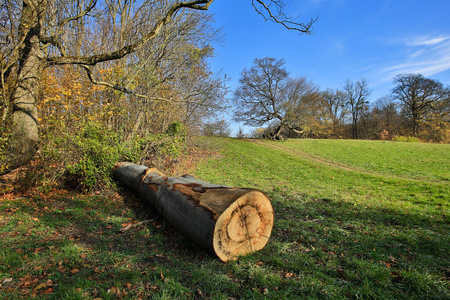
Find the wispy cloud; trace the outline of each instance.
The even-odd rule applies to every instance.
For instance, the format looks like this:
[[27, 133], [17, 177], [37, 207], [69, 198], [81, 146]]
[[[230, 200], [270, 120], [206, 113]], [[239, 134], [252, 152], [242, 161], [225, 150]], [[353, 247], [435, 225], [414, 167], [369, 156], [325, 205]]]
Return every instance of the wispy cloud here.
[[425, 76], [431, 76], [438, 73], [450, 70], [450, 36], [417, 36], [406, 39], [397, 40], [397, 42], [400, 46], [400, 52], [404, 54], [395, 62], [391, 63], [389, 67], [385, 67], [380, 70], [380, 84], [387, 81], [391, 81], [393, 77], [399, 74], [416, 73], [420, 73]]
[[406, 45], [411, 46], [431, 46], [439, 44], [450, 39], [450, 37], [448, 36], [431, 37], [427, 36], [420, 36], [410, 39], [406, 40]]

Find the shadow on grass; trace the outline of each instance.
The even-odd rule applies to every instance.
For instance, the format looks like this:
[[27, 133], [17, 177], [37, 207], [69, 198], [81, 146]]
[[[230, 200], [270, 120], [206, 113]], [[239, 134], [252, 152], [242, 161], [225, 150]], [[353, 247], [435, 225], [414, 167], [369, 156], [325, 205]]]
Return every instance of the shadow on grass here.
[[[191, 276], [189, 268], [193, 263], [212, 259], [209, 255], [178, 233], [160, 217], [154, 209], [143, 204], [126, 192], [113, 197], [72, 195], [68, 194], [50, 197], [19, 197], [4, 205], [11, 212], [6, 216], [10, 222], [0, 230], [2, 241], [0, 268], [3, 274], [0, 278], [0, 298], [4, 296], [10, 299], [43, 295], [56, 299], [71, 298], [100, 297], [106, 299], [117, 296], [142, 297], [156, 296], [162, 293], [172, 297], [197, 292], [189, 288], [183, 287], [183, 283]], [[5, 277], [7, 284], [2, 284]]]
[[2, 225], [2, 236], [4, 260], [0, 265], [6, 277], [14, 280], [0, 287], [0, 295], [13, 295], [12, 299], [24, 296], [38, 296], [48, 291], [46, 297], [55, 299], [68, 298], [78, 299], [95, 298], [111, 299], [116, 297], [143, 298], [267, 298], [350, 298], [441, 299], [450, 297], [447, 285], [450, 279], [448, 223], [445, 216], [431, 216], [372, 207], [360, 206], [334, 199], [313, 199], [276, 190], [269, 193], [276, 213], [274, 228], [268, 245], [261, 251], [224, 264], [178, 233], [151, 207], [140, 202], [137, 197], [124, 190], [115, 196], [93, 196], [65, 195], [49, 198], [35, 197], [11, 203], [5, 210], [11, 209], [11, 213], [1, 214], [10, 221]]
[[307, 199], [274, 190], [271, 195], [276, 214], [275, 219], [274, 234], [267, 250], [278, 255], [269, 257], [267, 261], [275, 267], [308, 279], [312, 282], [321, 282], [324, 289], [329, 285], [349, 296], [361, 295], [365, 297], [386, 298], [401, 298], [429, 298], [442, 299], [450, 296], [447, 284], [450, 279], [450, 244], [448, 216], [435, 216], [412, 212], [406, 213], [379, 207], [368, 207], [331, 199]]
[[[64, 197], [59, 199], [60, 210], [42, 214], [40, 218], [46, 226], [50, 226], [62, 233], [63, 237], [67, 238], [83, 249], [98, 249], [115, 252], [124, 255], [138, 254], [143, 257], [150, 255], [162, 256], [161, 252], [163, 248], [182, 251], [186, 255], [204, 257], [206, 253], [174, 230], [159, 214], [153, 207], [140, 201], [136, 196], [126, 191], [120, 191], [117, 202], [104, 197], [87, 197], [83, 199], [72, 199]], [[167, 262], [170, 260], [156, 259], [154, 260]]]

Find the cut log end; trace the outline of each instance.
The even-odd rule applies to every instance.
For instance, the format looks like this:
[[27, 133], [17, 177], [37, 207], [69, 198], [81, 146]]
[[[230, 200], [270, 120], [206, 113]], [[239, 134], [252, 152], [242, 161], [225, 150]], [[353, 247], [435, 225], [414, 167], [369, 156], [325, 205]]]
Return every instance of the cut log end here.
[[229, 206], [220, 216], [215, 224], [213, 242], [214, 250], [216, 254], [222, 261], [226, 261], [234, 259], [241, 255], [245, 255], [260, 250], [265, 247], [269, 239], [272, 230], [274, 218], [274, 212], [271, 204], [268, 198], [262, 192], [253, 190], [240, 197]]

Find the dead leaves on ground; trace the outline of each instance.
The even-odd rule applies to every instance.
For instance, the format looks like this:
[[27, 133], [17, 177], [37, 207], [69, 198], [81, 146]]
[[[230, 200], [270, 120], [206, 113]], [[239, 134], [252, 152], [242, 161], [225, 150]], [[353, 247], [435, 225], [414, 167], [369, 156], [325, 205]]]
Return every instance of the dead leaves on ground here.
[[[6, 243], [6, 251], [16, 260], [21, 260], [16, 267], [12, 261], [0, 262], [0, 271], [7, 270], [0, 278], [0, 298], [22, 298], [45, 297], [51, 293], [55, 297], [70, 290], [91, 299], [105, 297], [106, 293], [118, 298], [126, 298], [132, 295], [135, 299], [145, 298], [159, 290], [158, 282], [148, 281], [137, 283], [116, 283], [129, 272], [141, 272], [145, 278], [151, 273], [157, 274], [157, 281], [165, 282], [170, 276], [159, 271], [158, 266], [172, 263], [171, 259], [158, 253], [155, 243], [148, 240], [150, 233], [147, 227], [162, 228], [162, 222], [146, 215], [144, 220], [138, 218], [131, 212], [133, 208], [118, 193], [106, 196], [81, 195], [63, 191], [46, 194], [37, 193], [24, 196], [11, 193], [0, 197], [0, 204], [4, 209], [0, 213], [0, 225], [8, 225], [7, 229], [0, 231], [0, 239]], [[142, 249], [153, 252], [133, 262], [128, 258], [112, 256], [112, 252], [117, 249], [125, 251]], [[95, 288], [83, 288], [75, 282], [86, 280], [96, 282]], [[108, 204], [107, 215], [102, 214], [105, 204]]]
[[0, 289], [2, 289], [7, 292], [11, 293], [17, 290], [20, 291], [21, 297], [35, 297], [42, 294], [50, 294], [54, 292], [54, 282], [50, 279], [45, 279], [46, 275], [36, 276], [32, 276], [29, 274], [15, 281], [14, 278], [5, 278], [0, 285]]
[[123, 233], [131, 229], [132, 228], [149, 223], [152, 223], [156, 220], [154, 219], [149, 219], [151, 220], [146, 220], [138, 222], [128, 223], [123, 223], [121, 226], [123, 227], [119, 230], [122, 234]]

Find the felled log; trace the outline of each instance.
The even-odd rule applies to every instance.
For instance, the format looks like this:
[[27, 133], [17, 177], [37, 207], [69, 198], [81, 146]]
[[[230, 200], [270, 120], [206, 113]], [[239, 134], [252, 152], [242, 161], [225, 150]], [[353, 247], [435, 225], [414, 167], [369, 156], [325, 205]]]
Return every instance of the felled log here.
[[274, 218], [273, 207], [265, 194], [258, 190], [245, 188], [235, 188], [208, 183], [200, 181], [189, 175], [178, 177], [167, 177], [157, 169], [129, 163], [120, 163], [115, 166], [114, 175], [118, 181], [133, 192], [138, 194], [140, 199], [153, 205], [164, 218], [180, 232], [198, 244], [204, 249], [218, 256], [223, 262], [249, 253], [257, 251], [265, 247], [271, 234]]

